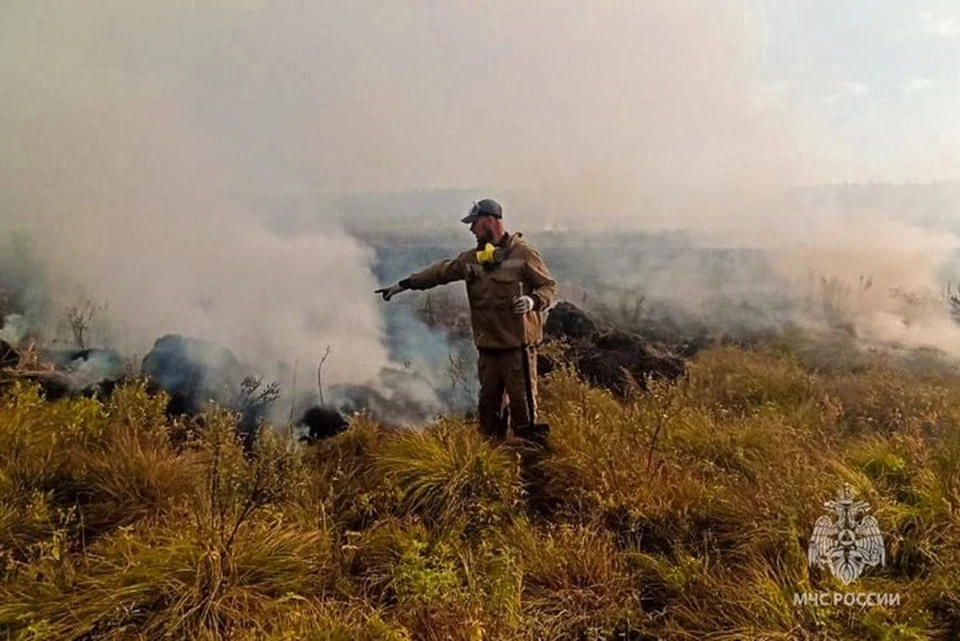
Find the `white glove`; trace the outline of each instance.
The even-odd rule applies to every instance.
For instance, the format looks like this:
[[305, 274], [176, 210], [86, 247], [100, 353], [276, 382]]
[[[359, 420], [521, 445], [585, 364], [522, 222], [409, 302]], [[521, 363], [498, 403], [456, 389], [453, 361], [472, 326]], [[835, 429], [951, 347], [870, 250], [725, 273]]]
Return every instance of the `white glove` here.
[[406, 290], [406, 288], [398, 284], [394, 284], [389, 287], [375, 290], [375, 293], [381, 293], [383, 300], [388, 301], [394, 296], [399, 293]]
[[535, 304], [533, 298], [527, 295], [521, 295], [523, 296], [518, 296], [513, 299], [513, 311], [517, 314], [525, 314], [534, 310]]

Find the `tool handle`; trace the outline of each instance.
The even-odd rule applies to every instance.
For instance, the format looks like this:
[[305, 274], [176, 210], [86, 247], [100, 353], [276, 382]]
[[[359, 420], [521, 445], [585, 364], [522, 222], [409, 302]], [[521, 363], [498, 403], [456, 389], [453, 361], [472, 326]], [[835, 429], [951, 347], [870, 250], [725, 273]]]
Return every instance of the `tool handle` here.
[[[518, 315], [521, 325], [521, 329], [520, 327], [521, 334], [524, 338], [522, 342], [522, 348], [525, 352], [527, 347], [526, 339], [526, 335], [523, 315]], [[519, 296], [522, 298], [524, 294], [524, 285], [522, 280], [518, 281], [519, 287]]]

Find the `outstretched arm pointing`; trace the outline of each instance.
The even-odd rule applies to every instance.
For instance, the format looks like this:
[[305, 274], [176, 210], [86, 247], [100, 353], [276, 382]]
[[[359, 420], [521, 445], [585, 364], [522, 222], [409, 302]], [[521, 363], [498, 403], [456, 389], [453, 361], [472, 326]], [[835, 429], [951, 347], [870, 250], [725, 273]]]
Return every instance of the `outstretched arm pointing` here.
[[381, 294], [384, 301], [390, 301], [392, 297], [401, 292], [408, 289], [398, 283], [385, 288], [375, 290], [375, 293]]

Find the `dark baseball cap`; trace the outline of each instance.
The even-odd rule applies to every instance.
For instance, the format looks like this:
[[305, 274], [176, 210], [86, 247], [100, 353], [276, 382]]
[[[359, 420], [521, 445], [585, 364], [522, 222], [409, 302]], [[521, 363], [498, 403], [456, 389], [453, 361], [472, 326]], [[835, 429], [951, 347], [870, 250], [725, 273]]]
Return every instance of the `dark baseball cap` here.
[[502, 219], [502, 209], [500, 204], [491, 199], [484, 199], [474, 203], [468, 215], [461, 219], [461, 222], [471, 224], [477, 220], [480, 216], [490, 216], [498, 219]]

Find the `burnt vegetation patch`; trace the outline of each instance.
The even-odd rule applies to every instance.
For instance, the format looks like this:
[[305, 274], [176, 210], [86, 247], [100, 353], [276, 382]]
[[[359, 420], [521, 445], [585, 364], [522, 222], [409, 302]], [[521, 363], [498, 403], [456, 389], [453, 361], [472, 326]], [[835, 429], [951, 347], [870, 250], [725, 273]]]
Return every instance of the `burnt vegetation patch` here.
[[605, 329], [583, 310], [568, 302], [560, 302], [549, 311], [544, 330], [546, 338], [559, 344], [560, 350], [553, 350], [560, 358], [541, 355], [538, 361], [539, 372], [547, 374], [554, 369], [556, 362], [570, 362], [584, 379], [597, 386], [611, 391], [623, 398], [632, 389], [645, 388], [648, 378], [676, 379], [686, 371], [683, 358], [671, 352], [667, 346], [655, 344], [638, 334], [616, 329]]

